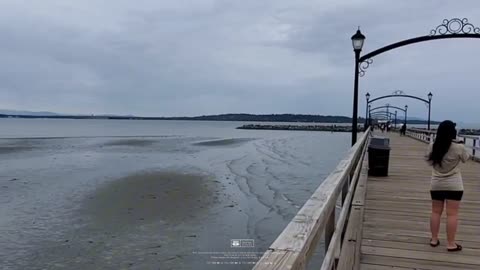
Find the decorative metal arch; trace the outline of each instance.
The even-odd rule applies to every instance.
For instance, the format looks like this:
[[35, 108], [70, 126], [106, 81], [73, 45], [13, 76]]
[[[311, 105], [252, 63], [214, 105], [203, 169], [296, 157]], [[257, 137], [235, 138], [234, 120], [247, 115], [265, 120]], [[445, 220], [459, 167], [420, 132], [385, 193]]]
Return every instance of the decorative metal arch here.
[[381, 115], [390, 116], [395, 115], [395, 113], [383, 111], [379, 111], [381, 112], [374, 112], [370, 114], [370, 116], [374, 116]]
[[[405, 125], [407, 122], [407, 118], [408, 108], [402, 108], [388, 104], [387, 105], [381, 106], [372, 109], [369, 105], [368, 107], [366, 117], [367, 120], [373, 117], [371, 116], [373, 115], [377, 115], [378, 113], [382, 113], [382, 111], [378, 112], [375, 112], [378, 110], [384, 108], [391, 108], [399, 110], [403, 112], [404, 118], [403, 122], [404, 122]], [[395, 115], [393, 112], [389, 112], [390, 114], [389, 116], [390, 118], [392, 114]]]
[[402, 97], [414, 99], [422, 101], [428, 104], [429, 102], [429, 100], [425, 99], [415, 96], [404, 94], [389, 94], [391, 95], [387, 95], [379, 97], [369, 100], [367, 104], [369, 104], [378, 100], [385, 99], [385, 98], [398, 97]]
[[401, 111], [405, 112], [407, 111], [403, 108], [398, 107], [389, 105], [390, 106], [385, 105], [383, 106], [381, 106], [370, 109], [370, 112], [372, 112], [379, 109], [386, 108], [392, 108], [397, 109]]
[[381, 118], [382, 119], [392, 120], [392, 115], [388, 114], [382, 114], [379, 113], [371, 115], [369, 119], [372, 120]]
[[364, 55], [359, 58], [359, 64], [358, 68], [360, 77], [365, 76], [365, 71], [373, 62], [373, 57], [383, 53], [394, 49], [412, 44], [434, 40], [463, 38], [480, 38], [480, 28], [473, 25], [474, 24], [469, 23], [467, 18], [459, 19], [461, 18], [453, 18], [451, 19], [444, 19], [441, 24], [430, 31], [430, 35], [421, 36], [405, 40], [388, 45], [373, 51]]
[[406, 94], [404, 91], [400, 90], [396, 90], [391, 93], [397, 95]]
[[377, 117], [372, 117], [371, 120], [381, 120], [390, 121], [391, 119], [387, 116], [375, 116]]
[[[392, 121], [394, 120], [395, 128], [397, 124], [397, 114], [395, 113], [384, 111], [380, 111], [382, 112], [378, 112], [370, 113], [369, 117], [369, 121], [371, 124], [371, 120], [383, 120]], [[396, 118], [393, 119], [393, 116], [394, 117]]]
[[385, 116], [379, 116], [375, 117], [372, 117], [371, 120], [383, 120], [387, 121], [391, 120], [389, 117]]

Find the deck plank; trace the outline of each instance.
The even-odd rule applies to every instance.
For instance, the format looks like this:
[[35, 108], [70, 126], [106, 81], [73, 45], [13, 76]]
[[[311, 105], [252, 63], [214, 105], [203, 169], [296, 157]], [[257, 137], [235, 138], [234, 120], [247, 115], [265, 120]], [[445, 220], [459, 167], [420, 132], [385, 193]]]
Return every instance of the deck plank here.
[[427, 145], [411, 138], [390, 134], [391, 149], [389, 177], [369, 177], [367, 182], [365, 206], [363, 220], [363, 236], [361, 244], [361, 264], [360, 269], [376, 270], [387, 269], [480, 269], [480, 179], [478, 179], [480, 172], [480, 163], [471, 161], [462, 166], [462, 174], [464, 181], [465, 192], [460, 211], [457, 239], [464, 247], [463, 251], [456, 253], [446, 252], [445, 215], [442, 219], [440, 237], [441, 245], [435, 248], [429, 247], [429, 218], [431, 203], [429, 191], [431, 169], [426, 162], [424, 156]]

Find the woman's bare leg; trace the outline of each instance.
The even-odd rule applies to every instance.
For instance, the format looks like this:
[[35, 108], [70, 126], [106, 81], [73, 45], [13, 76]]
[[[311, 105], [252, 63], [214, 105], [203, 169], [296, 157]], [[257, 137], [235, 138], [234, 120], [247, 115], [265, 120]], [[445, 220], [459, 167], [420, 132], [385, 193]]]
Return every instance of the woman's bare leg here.
[[457, 229], [458, 223], [458, 214], [460, 203], [460, 201], [451, 200], [447, 200], [446, 204], [447, 212], [447, 237], [448, 243], [447, 248], [448, 248], [452, 249], [457, 247], [456, 243], [455, 242], [455, 237]]
[[435, 244], [438, 243], [438, 236], [440, 227], [441, 217], [444, 206], [444, 201], [436, 200], [432, 200], [432, 210], [430, 222], [431, 234], [431, 244]]

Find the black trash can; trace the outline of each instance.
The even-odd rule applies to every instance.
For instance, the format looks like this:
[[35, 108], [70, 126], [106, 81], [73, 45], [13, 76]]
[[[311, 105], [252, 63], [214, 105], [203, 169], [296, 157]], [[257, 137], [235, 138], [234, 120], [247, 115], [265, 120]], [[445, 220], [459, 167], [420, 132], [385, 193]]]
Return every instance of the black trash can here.
[[369, 159], [369, 167], [368, 174], [371, 176], [388, 176], [389, 162], [390, 147], [389, 146], [389, 139], [387, 138], [375, 137], [371, 139], [370, 144], [368, 149]]

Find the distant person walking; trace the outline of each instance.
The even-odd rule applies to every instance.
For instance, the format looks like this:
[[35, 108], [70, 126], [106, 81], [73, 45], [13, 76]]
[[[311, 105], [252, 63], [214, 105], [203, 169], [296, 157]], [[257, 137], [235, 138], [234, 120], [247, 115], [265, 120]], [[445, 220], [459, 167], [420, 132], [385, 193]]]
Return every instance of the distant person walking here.
[[405, 136], [406, 134], [406, 130], [407, 128], [405, 123], [403, 124], [402, 125], [400, 131], [400, 135], [401, 135]]
[[428, 161], [432, 167], [431, 188], [432, 210], [430, 222], [431, 232], [431, 237], [430, 246], [435, 247], [440, 244], [438, 237], [442, 213], [445, 205], [446, 206], [447, 222], [447, 251], [461, 251], [463, 247], [455, 242], [455, 237], [457, 229], [459, 208], [464, 189], [463, 182], [459, 166], [460, 162], [465, 162], [470, 158], [464, 145], [460, 143], [456, 142], [457, 133], [456, 128], [456, 124], [448, 120], [443, 122], [438, 126], [436, 138], [433, 144], [429, 144], [428, 157]]

